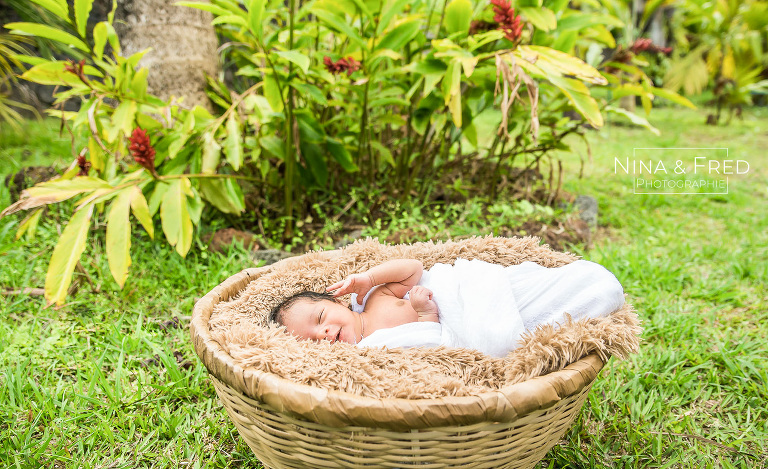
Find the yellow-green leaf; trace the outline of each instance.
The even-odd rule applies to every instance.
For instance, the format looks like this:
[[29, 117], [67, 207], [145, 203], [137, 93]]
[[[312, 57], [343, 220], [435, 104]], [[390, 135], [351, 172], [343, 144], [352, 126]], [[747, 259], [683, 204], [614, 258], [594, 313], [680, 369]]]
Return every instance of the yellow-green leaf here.
[[535, 28], [545, 31], [549, 31], [555, 29], [557, 25], [557, 20], [554, 12], [545, 7], [520, 7], [520, 12]]
[[215, 174], [221, 159], [221, 146], [219, 145], [211, 132], [206, 132], [203, 137], [202, 162], [202, 174]]
[[37, 4], [45, 8], [67, 22], [67, 23], [71, 23], [68, 14], [68, 8], [66, 2], [58, 0], [31, 0], [32, 2]]
[[452, 96], [457, 95], [459, 91], [461, 82], [461, 65], [455, 60], [449, 64], [443, 79], [442, 89], [446, 106], [450, 103]]
[[226, 126], [227, 136], [223, 145], [227, 160], [235, 171], [239, 170], [243, 163], [243, 149], [241, 139], [241, 133], [239, 124], [235, 113], [234, 112], [229, 115]]
[[78, 32], [83, 39], [86, 35], [86, 28], [88, 19], [92, 8], [93, 0], [75, 0], [74, 4], [75, 14], [75, 18]]
[[154, 227], [146, 199], [138, 186], [133, 186], [130, 203], [132, 211], [134, 215], [144, 228], [152, 239], [154, 239]]
[[34, 23], [27, 23], [22, 22], [18, 23], [7, 23], [4, 28], [11, 29], [11, 33], [26, 34], [57, 41], [74, 47], [84, 52], [89, 52], [88, 46], [81, 40], [70, 34], [53, 27]]
[[74, 213], [55, 246], [48, 269], [45, 282], [45, 297], [48, 302], [60, 305], [64, 303], [75, 267], [85, 249], [85, 242], [87, 237], [93, 208], [92, 204], [84, 209]]
[[238, 184], [235, 180], [230, 178], [224, 179], [208, 179], [204, 178], [200, 180], [200, 189], [203, 197], [219, 210], [225, 213], [240, 214], [245, 208], [243, 195]]
[[248, 7], [248, 22], [250, 30], [260, 42], [262, 39], [262, 33], [265, 11], [266, 0], [250, 0]]
[[594, 98], [592, 98], [586, 86], [581, 82], [575, 79], [560, 77], [550, 77], [549, 80], [562, 91], [571, 102], [579, 113], [586, 118], [589, 123], [595, 127], [601, 127], [604, 122], [598, 105]]
[[192, 221], [190, 216], [187, 198], [187, 189], [189, 182], [186, 178], [171, 180], [168, 190], [164, 194], [160, 209], [162, 227], [168, 241], [171, 245], [176, 247], [176, 251], [184, 258], [191, 247], [193, 229]]
[[33, 240], [37, 226], [43, 209], [42, 208], [38, 208], [28, 215], [21, 223], [16, 233], [15, 238], [17, 240], [26, 233], [28, 240]]
[[551, 76], [558, 77], [565, 75], [574, 77], [594, 84], [603, 85], [607, 84], [607, 80], [595, 68], [578, 58], [557, 50], [542, 46], [526, 45], [528, 46], [521, 45], [515, 50], [514, 54], [530, 63], [535, 65], [547, 74], [548, 78]]
[[131, 226], [129, 218], [132, 192], [132, 188], [128, 188], [119, 192], [115, 200], [111, 203], [109, 213], [107, 217], [106, 240], [106, 245], [109, 269], [118, 285], [122, 290], [128, 275], [128, 271], [131, 264], [130, 252], [131, 240]]
[[461, 93], [456, 93], [458, 94], [453, 95], [449, 104], [449, 110], [451, 114], [452, 119], [455, 125], [460, 128], [462, 127], [462, 118], [461, 97]]
[[112, 116], [112, 124], [114, 128], [122, 130], [125, 137], [130, 137], [134, 127], [134, 122], [137, 109], [137, 103], [132, 100], [124, 100], [115, 110]]
[[94, 47], [93, 50], [94, 54], [98, 60], [102, 60], [104, 49], [106, 44], [108, 32], [107, 28], [107, 24], [104, 22], [100, 22], [94, 27], [93, 32]]
[[646, 128], [656, 135], [660, 135], [659, 130], [649, 123], [649, 121], [643, 117], [635, 114], [622, 108], [615, 107], [610, 105], [605, 108], [606, 112], [607, 111], [621, 116], [626, 118], [631, 122], [635, 124]]
[[444, 24], [449, 35], [459, 32], [467, 33], [470, 27], [470, 23], [472, 19], [472, 3], [468, 0], [452, 0], [445, 9], [445, 13]]

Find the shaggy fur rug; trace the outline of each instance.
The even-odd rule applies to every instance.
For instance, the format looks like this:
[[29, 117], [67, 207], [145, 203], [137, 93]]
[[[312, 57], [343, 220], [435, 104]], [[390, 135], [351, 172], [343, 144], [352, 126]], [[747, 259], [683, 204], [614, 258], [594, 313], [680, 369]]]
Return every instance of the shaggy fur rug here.
[[558, 327], [544, 326], [528, 332], [521, 338], [519, 347], [503, 358], [494, 358], [473, 350], [443, 347], [402, 349], [359, 348], [351, 344], [298, 340], [287, 334], [284, 327], [268, 323], [268, 312], [284, 298], [303, 290], [324, 291], [325, 287], [346, 277], [395, 258], [417, 258], [428, 269], [438, 262], [453, 264], [457, 258], [478, 259], [506, 266], [531, 261], [547, 267], [558, 267], [577, 260], [575, 255], [553, 251], [534, 237], [504, 238], [487, 236], [458, 241], [417, 243], [410, 245], [384, 245], [373, 239], [362, 240], [342, 249], [337, 257], [327, 260], [318, 253], [311, 253], [273, 265], [266, 273], [253, 281], [234, 299], [216, 304], [209, 322], [212, 337], [244, 368], [250, 367], [297, 382], [330, 390], [338, 390], [375, 398], [406, 398], [411, 399], [474, 395], [497, 389], [560, 369], [590, 353], [597, 352], [605, 361], [610, 356], [624, 358], [638, 349], [640, 329], [638, 316], [628, 303], [607, 317], [574, 321], [568, 318]]

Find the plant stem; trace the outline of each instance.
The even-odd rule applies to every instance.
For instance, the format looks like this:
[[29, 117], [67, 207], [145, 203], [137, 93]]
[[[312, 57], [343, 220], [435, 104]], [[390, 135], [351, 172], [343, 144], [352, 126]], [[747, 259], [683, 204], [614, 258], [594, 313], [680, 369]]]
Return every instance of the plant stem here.
[[[293, 206], [294, 202], [293, 197], [294, 190], [295, 154], [294, 148], [295, 144], [293, 137], [293, 89], [289, 86], [287, 103], [287, 117], [285, 125], [286, 139], [286, 145], [285, 160], [286, 166], [284, 192], [286, 224], [283, 239], [289, 242], [293, 235]], [[293, 50], [294, 40], [294, 20], [295, 0], [290, 0], [289, 5], [289, 50]], [[289, 62], [289, 80], [290, 80], [293, 68], [293, 63]]]

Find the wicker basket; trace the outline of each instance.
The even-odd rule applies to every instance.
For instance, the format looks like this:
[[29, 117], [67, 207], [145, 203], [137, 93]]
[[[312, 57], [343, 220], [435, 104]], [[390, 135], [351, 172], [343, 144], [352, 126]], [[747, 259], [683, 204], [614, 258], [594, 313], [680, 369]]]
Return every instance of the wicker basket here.
[[[270, 271], [271, 266], [246, 270], [231, 277], [210, 292], [195, 305], [190, 328], [196, 352], [208, 369], [216, 391], [241, 435], [261, 462], [268, 468], [494, 468], [530, 468], [535, 466], [566, 432], [577, 415], [604, 363], [596, 354], [588, 355], [560, 371], [475, 396], [428, 399], [375, 399], [337, 391], [328, 391], [292, 382], [273, 374], [240, 367], [210, 335], [208, 324], [214, 305], [234, 297], [251, 281]], [[356, 409], [349, 416], [343, 409]], [[296, 257], [280, 262], [297, 262]]]

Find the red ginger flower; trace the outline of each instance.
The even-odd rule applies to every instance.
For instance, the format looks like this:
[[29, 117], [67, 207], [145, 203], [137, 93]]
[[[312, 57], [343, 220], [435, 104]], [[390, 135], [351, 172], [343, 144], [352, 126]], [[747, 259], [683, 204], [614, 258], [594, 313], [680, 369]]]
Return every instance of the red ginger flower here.
[[638, 38], [631, 47], [630, 50], [636, 54], [647, 51], [653, 53], [662, 53], [666, 55], [670, 55], [672, 51], [672, 47], [660, 47], [654, 44], [651, 39], [647, 38]]
[[494, 6], [494, 20], [499, 24], [498, 29], [504, 32], [506, 38], [513, 42], [517, 41], [521, 37], [523, 25], [519, 16], [515, 16], [515, 10], [511, 6], [509, 0], [491, 0], [491, 2]]
[[329, 56], [325, 56], [323, 61], [325, 66], [328, 71], [334, 74], [345, 72], [350, 76], [355, 71], [360, 69], [361, 64], [352, 57], [350, 56], [346, 58], [340, 58], [337, 62], [333, 62]]
[[80, 169], [78, 176], [87, 176], [89, 171], [91, 167], [91, 163], [87, 161], [84, 155], [79, 155], [77, 158], [77, 163]]
[[148, 135], [142, 128], [135, 128], [129, 140], [130, 144], [129, 149], [134, 158], [137, 163], [155, 175], [154, 161], [155, 155], [155, 150], [151, 145]]

